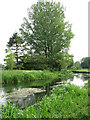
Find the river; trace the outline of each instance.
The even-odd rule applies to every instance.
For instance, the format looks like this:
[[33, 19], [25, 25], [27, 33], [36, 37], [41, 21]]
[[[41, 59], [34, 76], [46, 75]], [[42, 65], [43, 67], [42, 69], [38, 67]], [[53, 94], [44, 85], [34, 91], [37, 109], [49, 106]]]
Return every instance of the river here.
[[26, 102], [28, 106], [29, 106], [35, 103], [38, 99], [42, 99], [45, 94], [49, 94], [49, 92], [50, 90], [59, 86], [61, 86], [67, 84], [69, 81], [71, 84], [75, 84], [75, 85], [80, 87], [81, 88], [83, 87], [86, 82], [87, 84], [89, 77], [90, 79], [90, 74], [86, 74], [85, 73], [81, 74], [74, 74], [74, 77], [71, 78], [66, 80], [61, 81], [53, 82], [50, 84], [48, 84], [44, 86], [39, 86], [41, 87], [37, 86], [38, 87], [34, 86], [33, 88], [29, 85], [31, 84], [26, 83], [22, 84], [24, 83], [21, 84], [11, 85], [2, 86], [0, 89], [0, 105], [3, 104], [4, 106], [9, 99], [10, 97], [10, 102], [14, 103], [16, 102], [18, 106], [24, 108]]

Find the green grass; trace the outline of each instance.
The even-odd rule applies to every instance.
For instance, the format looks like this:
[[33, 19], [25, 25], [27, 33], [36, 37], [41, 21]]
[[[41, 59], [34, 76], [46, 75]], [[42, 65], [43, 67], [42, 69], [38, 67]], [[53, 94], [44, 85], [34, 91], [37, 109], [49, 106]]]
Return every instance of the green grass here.
[[73, 71], [82, 72], [86, 72], [86, 73], [90, 72], [90, 69], [81, 69], [77, 70], [73, 70]]
[[11, 70], [13, 71], [7, 70], [3, 70], [2, 73], [2, 83], [4, 84], [8, 84], [13, 83], [11, 84], [16, 83], [20, 83], [25, 82], [23, 83], [27, 82], [38, 81], [45, 80], [43, 81], [48, 80], [49, 82], [49, 80], [53, 81], [54, 80], [58, 80], [59, 78], [68, 77], [73, 75], [73, 73], [69, 71], [54, 72], [46, 71], [40, 71], [42, 72], [38, 71], [32, 71], [18, 70]]
[[42, 100], [29, 107], [27, 107], [24, 109], [23, 110], [18, 107], [8, 103], [7, 106], [2, 106], [2, 110], [1, 115], [2, 118], [84, 118], [88, 118], [88, 90], [84, 88], [80, 89], [80, 88], [75, 86], [75, 85], [68, 84], [67, 86], [59, 87], [52, 90], [49, 96], [44, 96]]

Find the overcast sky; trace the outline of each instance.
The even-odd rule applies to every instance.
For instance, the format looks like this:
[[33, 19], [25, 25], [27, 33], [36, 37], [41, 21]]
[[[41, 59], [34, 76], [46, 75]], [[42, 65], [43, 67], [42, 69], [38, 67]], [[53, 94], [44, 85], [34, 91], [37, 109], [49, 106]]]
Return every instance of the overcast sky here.
[[[65, 13], [66, 19], [70, 23], [72, 24], [72, 31], [75, 35], [75, 37], [71, 40], [71, 44], [70, 48], [69, 53], [74, 55], [74, 61], [78, 61], [79, 60], [83, 57], [87, 57], [88, 55], [88, 1], [90, 0], [52, 0], [56, 2], [58, 1], [61, 2], [66, 9]], [[32, 4], [36, 3], [39, 0], [0, 0], [0, 63], [4, 63], [3, 60], [5, 57], [5, 53], [6, 45], [9, 40], [9, 38], [14, 34], [12, 33], [17, 32], [20, 27], [20, 26], [23, 22], [23, 18], [26, 17], [27, 17], [27, 8], [30, 8]]]

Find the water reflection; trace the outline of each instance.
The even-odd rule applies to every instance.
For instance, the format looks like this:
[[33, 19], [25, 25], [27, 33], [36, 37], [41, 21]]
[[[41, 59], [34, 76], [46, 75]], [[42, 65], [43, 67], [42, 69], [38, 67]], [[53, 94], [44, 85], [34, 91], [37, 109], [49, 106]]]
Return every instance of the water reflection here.
[[5, 105], [6, 103], [6, 98], [2, 96], [6, 95], [5, 94], [2, 87], [1, 89], [0, 87], [0, 106], [1, 104]]
[[8, 93], [13, 92], [20, 89], [21, 88], [23, 88], [18, 84], [11, 84], [9, 85], [4, 85], [2, 86], [3, 88], [4, 93]]
[[70, 82], [70, 83], [80, 87], [80, 88], [84, 86], [85, 83], [88, 83], [88, 80], [90, 76], [88, 75], [90, 74], [75, 74], [73, 79], [69, 79], [68, 78], [67, 83]]
[[90, 78], [90, 74], [82, 74], [81, 79], [83, 79], [83, 81], [88, 80]]
[[82, 81], [81, 78], [77, 78], [76, 75], [72, 81], [70, 79], [66, 82], [70, 82], [70, 83], [75, 85], [78, 86], [83, 87], [85, 83], [89, 82], [87, 81]]
[[[25, 108], [25, 106], [29, 106], [33, 104], [38, 100], [40, 100], [44, 97], [42, 96], [45, 96], [46, 93], [44, 92], [40, 93], [36, 93], [28, 96], [29, 97], [23, 98], [16, 98], [18, 99], [15, 98], [11, 99], [11, 101], [10, 102], [17, 105], [22, 108]], [[8, 100], [8, 99], [7, 98], [7, 100]]]

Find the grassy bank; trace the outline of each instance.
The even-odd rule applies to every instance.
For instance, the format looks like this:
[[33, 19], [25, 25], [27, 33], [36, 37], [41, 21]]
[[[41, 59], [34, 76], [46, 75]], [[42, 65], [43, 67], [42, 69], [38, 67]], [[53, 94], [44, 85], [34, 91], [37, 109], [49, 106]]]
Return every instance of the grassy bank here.
[[73, 72], [82, 73], [90, 73], [90, 69], [82, 69], [78, 70], [72, 70]]
[[7, 106], [2, 106], [2, 110], [1, 115], [2, 118], [87, 118], [88, 116], [88, 90], [84, 88], [80, 89], [80, 88], [75, 86], [75, 85], [68, 84], [67, 86], [59, 87], [52, 90], [49, 96], [43, 96], [45, 97], [41, 100], [43, 101], [39, 101], [35, 104], [29, 107], [27, 107], [23, 110], [15, 106], [8, 103]]
[[14, 71], [7, 70], [3, 70], [2, 73], [2, 82], [3, 84], [16, 83], [28, 82], [37, 81], [35, 82], [45, 80], [45, 81], [49, 80], [47, 81], [51, 80], [51, 81], [60, 79], [61, 77], [61, 80], [64, 76], [64, 78], [67, 77], [68, 78], [73, 75], [73, 73], [69, 71], [54, 72], [46, 71], [33, 71], [19, 70], [12, 70]]

